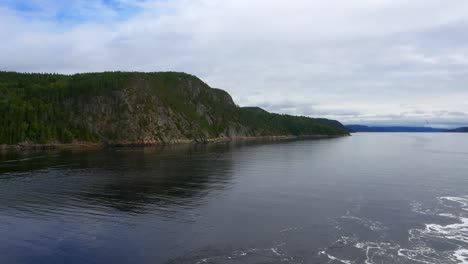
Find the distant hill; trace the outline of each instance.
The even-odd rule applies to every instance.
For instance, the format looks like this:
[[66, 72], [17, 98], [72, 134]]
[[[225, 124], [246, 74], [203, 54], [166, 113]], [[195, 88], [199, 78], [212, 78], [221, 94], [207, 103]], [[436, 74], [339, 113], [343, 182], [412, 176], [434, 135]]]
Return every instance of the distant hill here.
[[452, 129], [447, 132], [457, 132], [464, 133], [468, 133], [468, 127], [459, 127], [461, 128]]
[[346, 125], [346, 128], [352, 132], [358, 133], [361, 132], [417, 132], [422, 133], [420, 132], [429, 133], [435, 133], [446, 132], [449, 130], [445, 129], [441, 129], [428, 127], [416, 127], [394, 126], [385, 127], [375, 126], [353, 125]]
[[338, 121], [270, 113], [262, 109], [254, 107], [240, 107], [235, 104], [229, 94], [223, 90], [212, 88], [195, 76], [183, 73], [171, 72], [142, 73], [136, 72], [112, 72], [77, 74], [73, 75], [17, 73], [13, 72], [0, 72], [0, 144], [52, 144], [59, 143], [92, 142], [107, 144], [152, 144], [193, 141], [198, 142], [205, 142], [209, 140], [227, 139], [247, 137], [337, 135], [346, 135], [350, 132]]

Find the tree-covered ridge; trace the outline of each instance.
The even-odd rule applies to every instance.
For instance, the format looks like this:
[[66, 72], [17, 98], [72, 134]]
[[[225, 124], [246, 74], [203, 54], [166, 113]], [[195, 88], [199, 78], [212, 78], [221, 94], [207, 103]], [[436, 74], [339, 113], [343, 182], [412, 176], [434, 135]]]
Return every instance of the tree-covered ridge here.
[[183, 73], [169, 72], [148, 73], [128, 72], [111, 72], [68, 75], [6, 72], [0, 72], [0, 144], [35, 143], [68, 143], [76, 141], [85, 141], [109, 143], [158, 143], [182, 140], [193, 140], [202, 141], [210, 138], [229, 137], [284, 135], [336, 135], [347, 134], [347, 130], [338, 122], [334, 121], [268, 113], [260, 108], [240, 107], [235, 105], [228, 93], [219, 89], [211, 88], [195, 76]]
[[458, 128], [453, 129], [447, 131], [449, 132], [455, 132], [468, 133], [468, 127], [460, 127]]

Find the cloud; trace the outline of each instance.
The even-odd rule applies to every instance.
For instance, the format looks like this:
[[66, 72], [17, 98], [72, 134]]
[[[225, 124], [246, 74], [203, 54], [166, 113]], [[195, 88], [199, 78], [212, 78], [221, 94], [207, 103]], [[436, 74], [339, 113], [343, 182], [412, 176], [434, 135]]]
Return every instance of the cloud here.
[[[393, 0], [314, 1], [244, 0], [143, 0], [139, 1], [121, 0], [92, 1], [86, 0], [61, 1], [55, 0], [12, 1], [6, 0], [0, 4], [0, 69], [5, 70], [74, 73], [79, 72], [114, 70], [162, 71], [170, 70], [190, 72], [200, 77], [212, 86], [228, 90], [239, 105], [259, 105], [276, 112], [335, 118], [343, 121], [376, 122], [393, 118], [393, 122], [422, 122], [426, 119], [448, 118], [460, 122], [466, 122], [465, 116], [439, 116], [436, 111], [464, 113], [468, 107], [468, 53], [467, 42], [468, 2], [464, 1], [418, 0], [413, 1]], [[407, 116], [407, 108], [423, 112], [429, 116]]]

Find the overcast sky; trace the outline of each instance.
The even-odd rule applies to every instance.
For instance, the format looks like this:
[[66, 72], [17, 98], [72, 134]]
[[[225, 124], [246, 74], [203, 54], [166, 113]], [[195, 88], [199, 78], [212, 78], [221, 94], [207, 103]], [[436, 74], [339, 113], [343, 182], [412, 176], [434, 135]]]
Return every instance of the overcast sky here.
[[240, 106], [259, 106], [273, 112], [332, 118], [347, 124], [353, 123], [375, 125], [426, 125], [440, 127], [468, 126], [468, 1], [464, 0], [283, 0], [66, 0], [0, 0], [0, 70], [72, 73], [117, 70], [140, 71], [182, 71], [196, 75], [213, 87], [226, 89]]

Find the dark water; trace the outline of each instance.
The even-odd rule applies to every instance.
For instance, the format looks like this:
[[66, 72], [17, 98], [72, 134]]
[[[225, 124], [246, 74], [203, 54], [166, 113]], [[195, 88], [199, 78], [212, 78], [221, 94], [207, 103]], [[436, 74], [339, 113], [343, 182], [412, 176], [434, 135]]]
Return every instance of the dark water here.
[[19, 155], [5, 155], [0, 158], [0, 263], [333, 263], [468, 263], [468, 134], [357, 134], [351, 137], [334, 139], [234, 145], [181, 146], [168, 148], [126, 149], [78, 153], [34, 153]]

